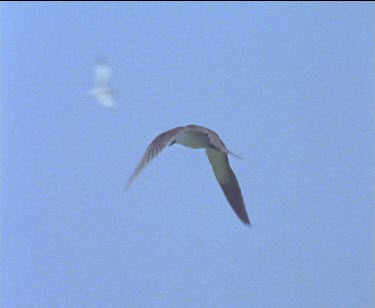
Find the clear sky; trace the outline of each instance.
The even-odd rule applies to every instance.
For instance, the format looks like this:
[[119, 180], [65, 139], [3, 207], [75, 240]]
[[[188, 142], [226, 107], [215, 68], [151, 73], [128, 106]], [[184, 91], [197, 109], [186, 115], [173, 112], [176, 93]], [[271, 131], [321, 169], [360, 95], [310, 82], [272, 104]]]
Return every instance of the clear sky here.
[[[373, 307], [374, 301], [374, 67], [374, 3], [187, 3], [8, 3], [1, 3], [1, 297], [3, 307], [166, 307], [202, 307], [206, 306], [257, 307]], [[245, 159], [229, 158], [240, 185], [253, 227], [246, 227], [234, 214], [217, 184], [204, 150], [193, 150], [177, 145], [168, 148], [147, 167], [127, 191], [123, 188], [146, 148], [156, 135], [171, 128], [188, 124], [203, 125], [216, 131], [230, 150], [241, 155]], [[88, 93], [94, 84], [93, 66], [98, 57], [105, 57], [112, 68], [112, 85], [118, 92], [115, 109], [102, 108]]]

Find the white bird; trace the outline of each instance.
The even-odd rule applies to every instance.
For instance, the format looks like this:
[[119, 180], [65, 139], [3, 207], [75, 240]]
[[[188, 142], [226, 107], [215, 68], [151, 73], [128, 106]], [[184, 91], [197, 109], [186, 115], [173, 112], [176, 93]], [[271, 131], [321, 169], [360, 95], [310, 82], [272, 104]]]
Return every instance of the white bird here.
[[91, 95], [95, 97], [101, 105], [107, 108], [112, 108], [115, 106], [115, 102], [113, 98], [116, 91], [110, 87], [109, 81], [111, 77], [111, 70], [108, 64], [102, 62], [95, 65], [94, 69], [95, 77], [95, 86], [90, 92]]
[[237, 215], [245, 224], [250, 225], [250, 221], [247, 214], [239, 184], [236, 177], [229, 164], [228, 154], [236, 155], [228, 150], [218, 135], [213, 131], [205, 127], [194, 125], [189, 125], [182, 127], [177, 127], [167, 131], [157, 136], [151, 143], [146, 150], [141, 160], [127, 183], [127, 189], [132, 182], [139, 174], [146, 165], [162, 151], [165, 147], [170, 146], [176, 143], [195, 149], [200, 148], [205, 148], [209, 160], [216, 178], [222, 189], [230, 205]]

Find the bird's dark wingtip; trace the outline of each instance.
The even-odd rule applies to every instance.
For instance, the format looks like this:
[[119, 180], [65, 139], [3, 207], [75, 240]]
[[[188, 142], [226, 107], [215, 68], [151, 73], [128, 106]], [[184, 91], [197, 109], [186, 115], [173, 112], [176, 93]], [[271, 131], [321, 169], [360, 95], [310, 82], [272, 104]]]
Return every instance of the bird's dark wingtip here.
[[242, 220], [244, 224], [250, 228], [251, 228], [251, 223], [249, 219], [244, 219], [246, 220]]
[[131, 181], [128, 181], [126, 185], [124, 186], [124, 190], [127, 191], [129, 190], [131, 183]]

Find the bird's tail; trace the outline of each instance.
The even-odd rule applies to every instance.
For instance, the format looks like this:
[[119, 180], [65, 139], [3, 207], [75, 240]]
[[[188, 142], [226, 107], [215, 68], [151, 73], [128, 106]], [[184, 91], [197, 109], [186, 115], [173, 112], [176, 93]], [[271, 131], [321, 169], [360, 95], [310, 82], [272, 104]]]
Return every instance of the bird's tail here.
[[230, 151], [231, 150], [227, 150], [228, 154], [229, 154], [239, 159], [243, 160], [243, 157]]

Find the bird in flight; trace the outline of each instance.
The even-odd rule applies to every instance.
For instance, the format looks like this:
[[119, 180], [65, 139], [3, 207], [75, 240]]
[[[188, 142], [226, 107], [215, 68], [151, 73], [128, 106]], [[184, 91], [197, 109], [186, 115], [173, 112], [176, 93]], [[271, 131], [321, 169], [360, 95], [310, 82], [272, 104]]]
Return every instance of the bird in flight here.
[[95, 78], [95, 86], [90, 92], [91, 95], [95, 97], [102, 106], [107, 108], [111, 108], [115, 107], [115, 102], [113, 98], [116, 91], [110, 87], [109, 81], [111, 76], [111, 68], [105, 61], [101, 61], [96, 64], [94, 68]]
[[141, 160], [131, 176], [126, 186], [128, 189], [132, 182], [140, 173], [145, 166], [162, 151], [165, 147], [170, 146], [176, 143], [195, 149], [200, 148], [205, 148], [207, 156], [209, 160], [216, 178], [229, 203], [236, 214], [246, 225], [250, 225], [250, 221], [246, 210], [239, 184], [235, 175], [230, 166], [228, 158], [228, 154], [239, 157], [227, 149], [217, 133], [205, 127], [194, 125], [188, 125], [174, 128], [158, 135], [151, 143], [146, 150]]

